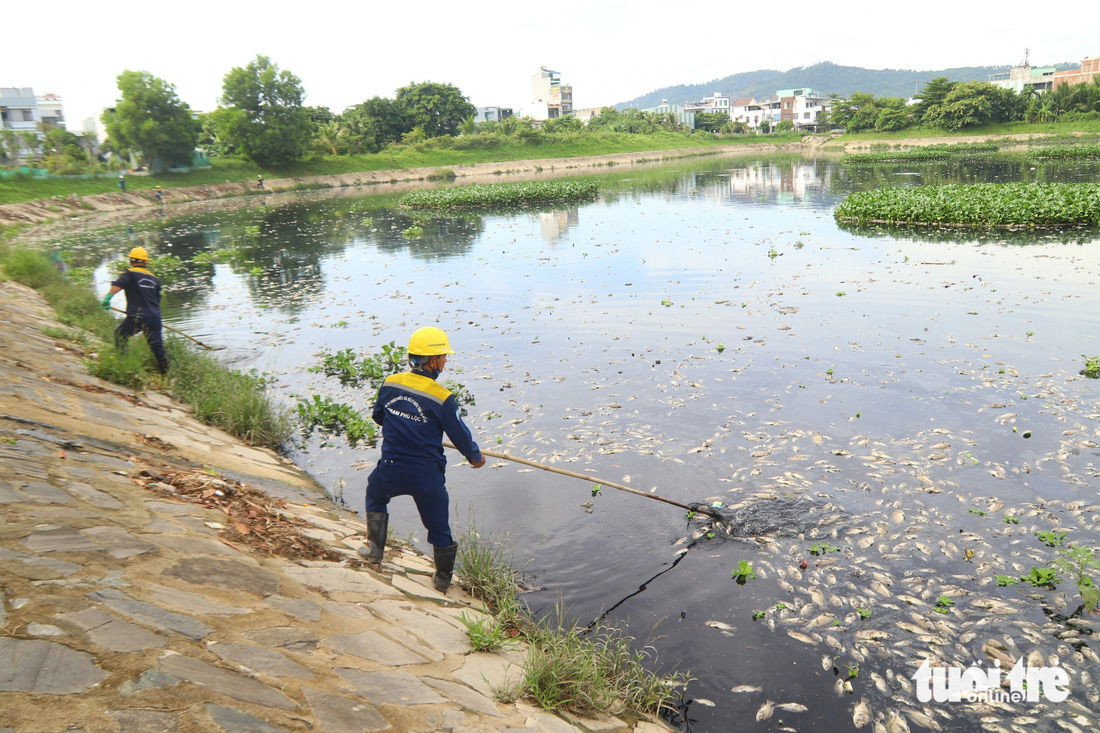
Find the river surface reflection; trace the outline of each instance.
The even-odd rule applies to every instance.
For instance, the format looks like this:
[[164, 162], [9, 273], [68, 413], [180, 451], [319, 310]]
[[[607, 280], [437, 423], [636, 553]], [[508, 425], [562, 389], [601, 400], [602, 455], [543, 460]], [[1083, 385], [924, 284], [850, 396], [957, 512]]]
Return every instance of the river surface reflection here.
[[[1100, 354], [1100, 244], [1096, 230], [1049, 234], [847, 230], [837, 227], [831, 211], [848, 192], [876, 186], [978, 180], [1095, 180], [1095, 165], [1033, 167], [1014, 162], [844, 168], [833, 160], [713, 159], [671, 167], [618, 169], [599, 177], [601, 198], [584, 206], [515, 213], [413, 216], [390, 199], [314, 196], [139, 225], [133, 238], [186, 263], [165, 301], [166, 323], [228, 348], [233, 363], [277, 375], [276, 392], [289, 403], [315, 393], [369, 410], [373, 395], [309, 371], [323, 352], [373, 353], [428, 323], [447, 329], [456, 352], [445, 373], [475, 395], [467, 420], [483, 446], [593, 475], [588, 483], [497, 461], [477, 472], [452, 462], [448, 478], [456, 524], [507, 536], [531, 590], [523, 598], [541, 615], [560, 598], [583, 623], [605, 615], [656, 650], [654, 666], [693, 674], [682, 714], [694, 730], [844, 730], [852, 725], [853, 706], [865, 697], [877, 722], [904, 710], [913, 729], [925, 714], [949, 730], [980, 730], [983, 716], [1007, 728], [1030, 707], [920, 703], [910, 678], [924, 656], [949, 664], [990, 664], [981, 647], [990, 638], [1059, 658], [1072, 671], [1070, 700], [1095, 711], [1084, 684], [1097, 676], [1096, 616], [1065, 620], [1081, 603], [1071, 582], [1054, 591], [993, 583], [995, 575], [1018, 576], [1056, 556], [1033, 533], [1060, 527], [1096, 547], [1100, 466], [1099, 382], [1081, 377], [1082, 354]], [[757, 539], [727, 537], [672, 507], [606, 488], [592, 496], [601, 477], [682, 501], [761, 504], [810, 501], [805, 520]], [[365, 480], [378, 452], [312, 436], [292, 455], [347, 505], [361, 512]], [[83, 234], [68, 243], [108, 283], [104, 253], [117, 257], [132, 240], [119, 227]], [[396, 500], [390, 525], [425, 545], [411, 502]], [[1047, 731], [1079, 710], [1059, 703], [1024, 727]], [[730, 575], [741, 559], [752, 562], [759, 576], [739, 586]], [[768, 700], [798, 706], [754, 722]], [[833, 691], [847, 677], [854, 692]]]

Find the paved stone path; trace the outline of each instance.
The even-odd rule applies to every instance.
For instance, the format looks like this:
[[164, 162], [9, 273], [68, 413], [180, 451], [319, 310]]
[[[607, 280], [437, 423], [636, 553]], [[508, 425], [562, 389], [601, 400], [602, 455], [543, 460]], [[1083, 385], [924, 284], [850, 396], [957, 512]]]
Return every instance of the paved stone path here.
[[192, 419], [185, 409], [156, 394], [135, 394], [88, 376], [79, 359], [41, 332], [53, 316], [34, 292], [11, 283], [0, 283], [0, 500], [4, 520], [0, 528], [0, 732], [226, 731], [232, 733], [406, 731], [630, 731], [654, 733], [666, 728], [650, 721], [631, 726], [610, 715], [594, 721], [560, 717], [524, 704], [498, 704], [493, 691], [522, 675], [523, 653], [472, 653], [460, 616], [478, 617], [482, 607], [455, 586], [445, 598], [431, 588], [431, 562], [406, 549], [387, 557], [392, 572], [373, 573], [333, 561], [298, 561], [262, 556], [219, 538], [220, 511], [151, 493], [137, 480], [140, 470], [214, 471], [283, 499], [285, 512], [311, 523], [309, 534], [351, 561], [366, 529], [356, 516], [331, 505], [305, 473], [269, 451], [255, 449]]

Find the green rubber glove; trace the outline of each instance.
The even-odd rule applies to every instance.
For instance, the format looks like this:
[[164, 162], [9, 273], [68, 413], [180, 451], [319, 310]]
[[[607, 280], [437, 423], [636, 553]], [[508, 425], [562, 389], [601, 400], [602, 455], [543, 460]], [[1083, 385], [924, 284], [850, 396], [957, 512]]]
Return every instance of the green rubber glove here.
[[112, 295], [108, 294], [103, 297], [100, 303], [102, 307], [105, 311], [109, 311], [111, 307], [111, 301]]

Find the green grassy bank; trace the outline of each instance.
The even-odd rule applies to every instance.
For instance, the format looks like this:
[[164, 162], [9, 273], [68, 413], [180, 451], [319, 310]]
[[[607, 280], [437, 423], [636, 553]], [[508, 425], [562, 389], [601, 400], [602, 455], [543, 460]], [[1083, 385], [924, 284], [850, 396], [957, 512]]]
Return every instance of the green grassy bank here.
[[[163, 188], [223, 184], [229, 182], [253, 182], [258, 174], [274, 179], [431, 167], [443, 167], [484, 163], [572, 157], [727, 146], [741, 144], [781, 144], [799, 141], [799, 135], [725, 136], [660, 132], [649, 135], [638, 135], [600, 131], [595, 133], [568, 133], [540, 135], [525, 142], [520, 139], [436, 138], [413, 145], [394, 145], [376, 154], [329, 156], [315, 156], [290, 166], [276, 169], [262, 169], [247, 161], [233, 157], [212, 158], [210, 167], [187, 172], [127, 176], [127, 192], [146, 191], [159, 185]], [[60, 196], [66, 197], [118, 192], [117, 178], [78, 179], [24, 179], [0, 181], [0, 205]]]
[[171, 365], [167, 376], [157, 374], [152, 357], [141, 336], [133, 337], [126, 348], [119, 349], [114, 346], [113, 331], [118, 321], [101, 307], [98, 299], [87, 284], [75, 282], [67, 278], [48, 255], [16, 244], [18, 230], [10, 227], [0, 238], [0, 276], [38, 290], [54, 310], [57, 320], [66, 327], [46, 329], [47, 336], [69, 342], [74, 350], [81, 351], [91, 373], [106, 380], [135, 389], [153, 389], [165, 392], [191, 407], [196, 418], [207, 424], [219, 427], [253, 445], [279, 449], [290, 437], [293, 429], [288, 412], [269, 398], [263, 377], [230, 369], [214, 358], [191, 347], [184, 341], [166, 334], [165, 342]]

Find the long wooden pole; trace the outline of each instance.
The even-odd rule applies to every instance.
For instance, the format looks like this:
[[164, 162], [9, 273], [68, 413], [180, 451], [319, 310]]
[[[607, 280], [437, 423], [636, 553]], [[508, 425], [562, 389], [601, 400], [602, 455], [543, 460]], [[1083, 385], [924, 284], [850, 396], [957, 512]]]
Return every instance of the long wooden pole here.
[[[686, 510], [705, 514], [717, 519], [723, 519], [717, 510], [704, 504], [696, 504], [690, 505], [678, 502], [656, 494], [647, 493], [619, 483], [609, 481], [587, 474], [566, 470], [508, 454], [489, 450], [481, 449], [483, 455], [518, 463], [542, 470], [591, 482], [676, 506]], [[458, 450], [449, 441], [444, 441], [443, 446]]]
[[[222, 347], [212, 347], [185, 333], [166, 324], [162, 323], [162, 327], [166, 329], [182, 336], [209, 350], [217, 350]], [[111, 310], [119, 313], [126, 314], [126, 311], [111, 306]]]

